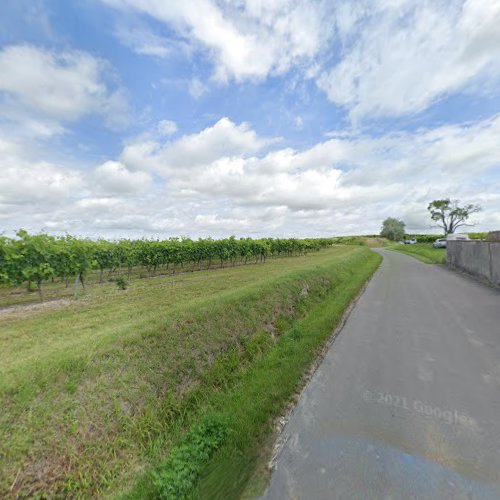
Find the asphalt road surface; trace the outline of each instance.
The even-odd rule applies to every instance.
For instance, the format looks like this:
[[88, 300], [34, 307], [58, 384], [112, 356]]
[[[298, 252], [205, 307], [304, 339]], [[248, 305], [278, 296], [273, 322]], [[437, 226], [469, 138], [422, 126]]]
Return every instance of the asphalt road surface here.
[[278, 456], [277, 464], [264, 498], [271, 499], [500, 499], [500, 292], [440, 266], [428, 265], [402, 254], [381, 250], [384, 261], [355, 307], [342, 331], [304, 392], [284, 431], [284, 444]]

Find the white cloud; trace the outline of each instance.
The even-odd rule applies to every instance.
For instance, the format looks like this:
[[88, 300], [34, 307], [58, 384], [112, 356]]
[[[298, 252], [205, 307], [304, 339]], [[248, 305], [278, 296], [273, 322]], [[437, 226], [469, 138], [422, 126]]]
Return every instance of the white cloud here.
[[5, 174], [0, 180], [0, 216], [4, 228], [11, 230], [21, 227], [37, 230], [43, 227], [97, 237], [189, 235], [193, 237], [239, 235], [311, 236], [378, 232], [381, 220], [388, 216], [403, 217], [410, 230], [432, 230], [426, 209], [429, 201], [446, 196], [482, 205], [478, 229], [494, 229], [500, 218], [500, 145], [497, 140], [500, 130], [500, 115], [483, 121], [373, 137], [364, 135], [338, 134], [307, 149], [280, 148], [271, 140], [261, 137], [247, 124], [236, 124], [225, 118], [200, 132], [164, 142], [144, 135], [126, 145], [119, 158], [84, 170], [35, 159], [41, 154], [13, 141], [0, 141], [0, 167]]
[[203, 95], [208, 92], [208, 87], [197, 78], [193, 78], [189, 83], [188, 89], [190, 94], [194, 99], [198, 99]]
[[251, 228], [252, 222], [249, 218], [235, 218], [221, 217], [217, 214], [210, 213], [212, 214], [199, 214], [195, 216], [194, 223], [200, 227], [202, 227], [209, 231], [223, 231], [227, 233], [238, 232], [240, 233]]
[[164, 58], [172, 54], [174, 44], [169, 40], [152, 32], [146, 28], [129, 28], [122, 25], [115, 30], [115, 35], [123, 44], [131, 49], [138, 54], [152, 56], [160, 58]]
[[0, 178], [0, 203], [4, 208], [2, 216], [15, 218], [18, 211], [26, 208], [31, 209], [39, 203], [49, 203], [53, 206], [64, 204], [68, 202], [76, 192], [79, 192], [83, 183], [83, 177], [80, 172], [49, 162], [37, 159], [35, 154], [30, 154], [25, 145], [4, 139], [0, 139], [0, 170], [2, 174]]
[[[284, 0], [265, 2], [258, 0], [243, 0], [220, 2], [213, 0], [193, 0], [189, 2], [144, 0], [101, 0], [111, 6], [148, 16], [176, 31], [178, 38], [213, 62], [213, 79], [221, 82], [263, 79], [295, 69], [306, 79], [313, 78], [331, 101], [347, 109], [354, 124], [366, 118], [404, 115], [421, 112], [440, 99], [473, 86], [484, 93], [485, 82], [489, 82], [488, 91], [493, 91], [500, 75], [500, 0], [454, 0], [444, 1], [380, 0], [352, 2], [348, 0], [329, 1]], [[202, 88], [194, 79], [189, 90], [196, 97], [202, 94]], [[130, 45], [134, 38], [132, 34], [126, 43]]]
[[500, 73], [500, 29], [500, 2], [496, 0], [476, 0], [441, 2], [428, 1], [414, 2], [404, 0], [396, 2], [378, 1], [363, 9], [357, 4], [343, 4], [343, 8], [337, 11], [337, 26], [344, 47], [339, 62], [330, 70], [324, 70], [318, 80], [318, 84], [332, 101], [347, 108], [354, 121], [367, 117], [394, 116], [422, 111], [440, 98], [462, 89], [479, 78], [499, 77]]
[[[35, 231], [45, 228], [56, 230], [74, 232], [86, 226], [89, 231], [94, 231], [95, 217], [119, 206], [122, 215], [129, 209], [130, 200], [137, 202], [138, 196], [149, 193], [151, 182], [149, 174], [142, 172], [130, 172], [121, 164], [111, 161], [87, 170], [68, 165], [40, 159], [45, 152], [29, 142], [2, 138], [0, 144], [0, 218], [2, 222], [2, 230], [8, 229], [12, 232], [22, 226]], [[117, 209], [116, 215], [121, 215]]]
[[93, 172], [89, 180], [89, 184], [93, 186], [95, 185], [104, 192], [108, 192], [112, 194], [116, 194], [139, 193], [143, 192], [150, 187], [152, 181], [151, 176], [147, 173], [138, 171], [134, 172], [129, 171], [123, 164], [115, 161], [108, 161], [97, 167]]
[[168, 120], [163, 120], [158, 123], [157, 128], [158, 132], [162, 135], [168, 136], [174, 134], [178, 129], [177, 125], [174, 121]]
[[210, 0], [193, 0], [189, 2], [144, 0], [103, 0], [108, 5], [149, 15], [176, 30], [179, 36], [207, 49], [214, 62], [215, 68], [214, 76], [217, 80], [224, 81], [228, 79], [242, 80], [247, 78], [256, 79], [263, 78], [272, 72], [277, 74], [285, 72], [293, 66], [308, 61], [320, 51], [331, 32], [325, 28], [324, 18], [327, 2], [318, 1], [311, 3], [304, 0], [282, 0], [278, 2], [265, 2], [257, 1], [216, 3]]
[[172, 168], [191, 167], [201, 164], [206, 164], [216, 159], [224, 156], [245, 155], [258, 151], [271, 142], [267, 139], [261, 138], [250, 127], [248, 123], [236, 125], [227, 118], [222, 118], [216, 123], [197, 134], [183, 136], [177, 141], [167, 146], [162, 152], [161, 156], [163, 161]]
[[28, 116], [32, 120], [45, 123], [49, 126], [63, 122], [71, 122], [89, 114], [102, 114], [111, 127], [122, 125], [127, 116], [126, 100], [122, 89], [111, 90], [105, 81], [110, 69], [107, 63], [84, 52], [76, 51], [53, 52], [30, 45], [11, 45], [0, 50], [0, 109], [4, 117], [23, 123]]
[[133, 161], [133, 167], [155, 172], [165, 177], [170, 199], [183, 203], [187, 200], [214, 204], [215, 215], [226, 207], [232, 207], [224, 219], [231, 219], [233, 214], [245, 208], [253, 212], [272, 209], [286, 210], [285, 218], [293, 229], [298, 221], [310, 220], [299, 230], [303, 233], [314, 228], [321, 232], [327, 225], [325, 221], [331, 219], [355, 232], [377, 231], [380, 217], [387, 215], [405, 216], [416, 229], [430, 228], [425, 206], [430, 200], [448, 195], [485, 204], [488, 219], [494, 220], [496, 211], [500, 210], [500, 195], [495, 195], [495, 184], [487, 181], [500, 167], [500, 145], [496, 139], [500, 131], [500, 115], [478, 123], [448, 126], [408, 133], [387, 134], [378, 138], [348, 134], [341, 134], [301, 151], [285, 148], [258, 155], [266, 141], [260, 138], [245, 124], [238, 126], [224, 118], [212, 127], [165, 145], [150, 141], [138, 142], [124, 149], [121, 160], [125, 165]]
[[184, 169], [188, 176], [190, 170], [201, 165], [206, 165], [222, 157], [241, 155], [245, 156], [258, 151], [275, 141], [259, 137], [250, 127], [247, 123], [236, 125], [227, 118], [222, 118], [211, 127], [207, 128], [196, 134], [186, 135], [171, 143], [161, 144], [149, 139], [145, 140], [141, 138], [126, 145], [121, 156], [121, 161], [133, 170], [151, 170], [163, 173], [169, 171], [178, 173]]

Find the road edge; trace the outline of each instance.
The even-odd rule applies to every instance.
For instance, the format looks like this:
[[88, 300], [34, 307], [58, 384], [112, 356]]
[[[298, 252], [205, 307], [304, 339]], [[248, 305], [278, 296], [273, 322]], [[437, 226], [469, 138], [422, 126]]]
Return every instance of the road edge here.
[[[263, 464], [255, 470], [254, 477], [249, 480], [241, 497], [242, 500], [247, 500], [261, 498], [265, 493], [268, 487], [271, 476], [275, 469], [278, 458], [286, 442], [284, 438], [284, 431], [304, 391], [309, 383], [324, 360], [328, 352], [335, 342], [341, 333], [351, 314], [354, 309], [378, 271], [385, 257], [378, 252], [373, 252], [379, 254], [382, 258], [373, 272], [363, 285], [358, 293], [351, 301], [344, 311], [338, 323], [325, 343], [309, 367], [304, 373], [299, 381], [297, 391], [291, 396], [290, 401], [285, 410], [281, 415], [275, 418], [273, 426], [274, 431], [268, 439], [268, 443], [264, 448], [261, 461]], [[262, 482], [263, 477], [263, 469], [265, 469], [265, 487], [260, 492], [258, 497], [250, 491], [255, 487], [255, 483]]]

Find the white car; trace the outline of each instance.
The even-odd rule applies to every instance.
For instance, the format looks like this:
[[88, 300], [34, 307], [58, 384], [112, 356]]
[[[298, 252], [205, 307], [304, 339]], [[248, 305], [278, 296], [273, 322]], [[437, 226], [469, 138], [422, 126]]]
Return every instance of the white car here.
[[456, 233], [458, 234], [453, 233], [452, 234], [448, 234], [446, 238], [448, 241], [453, 240], [467, 241], [470, 240], [469, 236], [466, 234]]
[[447, 239], [445, 238], [440, 238], [436, 240], [435, 240], [433, 244], [433, 247], [436, 248], [446, 248], [447, 246]]

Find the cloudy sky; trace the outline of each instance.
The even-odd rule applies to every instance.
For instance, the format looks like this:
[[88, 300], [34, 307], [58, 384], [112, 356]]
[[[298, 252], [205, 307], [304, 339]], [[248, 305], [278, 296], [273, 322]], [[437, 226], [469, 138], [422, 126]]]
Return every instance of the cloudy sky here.
[[433, 232], [426, 208], [432, 199], [448, 197], [482, 205], [484, 211], [476, 217], [478, 230], [500, 229], [500, 0], [145, 0], [1, 0], [0, 9], [0, 233], [10, 234], [18, 228], [95, 237], [244, 236], [323, 236], [379, 232], [381, 221], [388, 216], [402, 217], [411, 231]]

